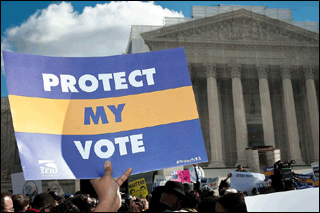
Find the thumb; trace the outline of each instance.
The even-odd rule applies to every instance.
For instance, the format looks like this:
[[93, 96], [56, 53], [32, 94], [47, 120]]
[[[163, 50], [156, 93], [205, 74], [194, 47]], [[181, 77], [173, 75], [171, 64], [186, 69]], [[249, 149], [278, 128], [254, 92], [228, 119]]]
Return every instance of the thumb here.
[[106, 161], [104, 165], [105, 174], [103, 175], [110, 175], [111, 176], [113, 172], [113, 169], [110, 161]]

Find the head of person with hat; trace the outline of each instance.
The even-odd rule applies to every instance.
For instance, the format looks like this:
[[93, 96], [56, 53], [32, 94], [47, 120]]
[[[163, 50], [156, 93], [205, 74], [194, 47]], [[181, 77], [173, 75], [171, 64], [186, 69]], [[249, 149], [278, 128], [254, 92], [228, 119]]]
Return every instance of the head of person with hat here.
[[186, 194], [185, 196], [184, 186], [182, 183], [174, 181], [167, 181], [167, 183], [163, 186], [159, 186], [160, 191], [161, 194], [159, 202], [154, 210], [155, 211], [174, 211], [181, 210], [182, 206], [182, 202], [186, 199], [187, 199]]

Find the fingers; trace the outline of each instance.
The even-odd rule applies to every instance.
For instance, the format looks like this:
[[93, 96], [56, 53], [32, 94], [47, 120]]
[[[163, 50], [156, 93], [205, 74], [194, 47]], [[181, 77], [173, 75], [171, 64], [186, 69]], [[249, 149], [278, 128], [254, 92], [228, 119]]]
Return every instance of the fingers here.
[[110, 175], [111, 176], [113, 171], [112, 166], [110, 161], [106, 161], [104, 165], [105, 173], [104, 175]]
[[132, 172], [132, 168], [130, 167], [122, 176], [114, 180], [117, 182], [117, 183], [119, 187], [126, 181]]

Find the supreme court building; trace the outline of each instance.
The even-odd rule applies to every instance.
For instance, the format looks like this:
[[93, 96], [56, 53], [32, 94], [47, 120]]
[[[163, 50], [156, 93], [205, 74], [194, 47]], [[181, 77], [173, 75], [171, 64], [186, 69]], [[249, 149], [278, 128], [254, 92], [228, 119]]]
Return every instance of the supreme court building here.
[[[234, 6], [221, 5], [206, 7], [192, 6], [192, 18], [165, 18], [163, 26], [132, 26], [126, 54], [139, 53], [180, 47], [184, 47], [197, 105], [204, 139], [209, 161], [205, 166], [214, 167], [228, 167], [240, 164], [247, 166], [247, 155], [246, 148], [264, 146], [270, 146], [279, 150], [281, 160], [295, 159], [296, 164], [308, 164], [319, 161], [319, 34], [318, 23], [312, 22], [293, 22], [290, 9], [270, 9], [259, 6]], [[13, 129], [12, 120], [8, 99], [3, 97], [1, 101], [1, 181], [10, 180], [10, 174], [22, 171]]]
[[258, 6], [220, 6], [200, 7], [192, 6], [192, 18], [165, 18], [164, 26], [132, 26], [126, 54], [161, 50], [180, 47], [184, 47], [204, 138], [209, 160], [208, 167], [226, 167], [238, 165], [248, 166], [246, 148], [268, 146], [280, 150], [280, 157], [283, 161], [294, 159], [297, 165], [304, 165], [319, 161], [319, 36], [318, 23], [313, 22], [295, 22], [292, 18], [290, 9], [270, 9]]

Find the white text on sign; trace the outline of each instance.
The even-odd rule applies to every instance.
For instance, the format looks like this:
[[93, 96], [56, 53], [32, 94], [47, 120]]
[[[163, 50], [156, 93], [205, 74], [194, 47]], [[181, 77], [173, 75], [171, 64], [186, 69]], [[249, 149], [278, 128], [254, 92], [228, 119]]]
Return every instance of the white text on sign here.
[[[98, 89], [100, 81], [102, 83], [104, 91], [119, 90], [124, 89], [128, 89], [128, 83], [134, 87], [142, 87], [144, 86], [142, 78], [145, 77], [148, 86], [154, 85], [154, 76], [153, 76], [156, 72], [155, 68], [150, 68], [148, 69], [136, 70], [132, 71], [126, 78], [126, 72], [122, 72], [108, 73], [98, 74], [98, 80], [95, 76], [88, 74], [82, 75], [78, 80], [74, 76], [65, 74], [60, 74], [60, 81], [56, 75], [48, 73], [43, 73], [42, 76], [43, 81], [44, 91], [51, 91], [51, 87], [55, 87], [61, 84], [61, 92], [70, 92], [77, 93], [80, 91], [74, 86], [78, 83], [79, 88], [83, 91], [88, 93], [96, 91]], [[111, 88], [110, 80], [114, 80], [114, 88]], [[90, 82], [90, 85], [87, 85], [86, 82]]]
[[[114, 154], [115, 150], [115, 145], [113, 144], [118, 144], [120, 157], [121, 156], [126, 155], [128, 154], [127, 149], [126, 143], [129, 142], [131, 143], [132, 154], [138, 153], [141, 152], [145, 152], [145, 148], [143, 142], [143, 136], [142, 134], [139, 134], [135, 135], [127, 136], [123, 137], [119, 137], [114, 139], [114, 143], [111, 141], [107, 139], [102, 139], [96, 142], [94, 146], [94, 151], [97, 156], [102, 159], [109, 158]], [[74, 141], [75, 144], [79, 152], [83, 159], [89, 159], [90, 152], [92, 144], [92, 140], [87, 140], [89, 141], [85, 141], [85, 144], [83, 148], [81, 141]], [[102, 147], [106, 147], [107, 149], [106, 151], [102, 151]]]

